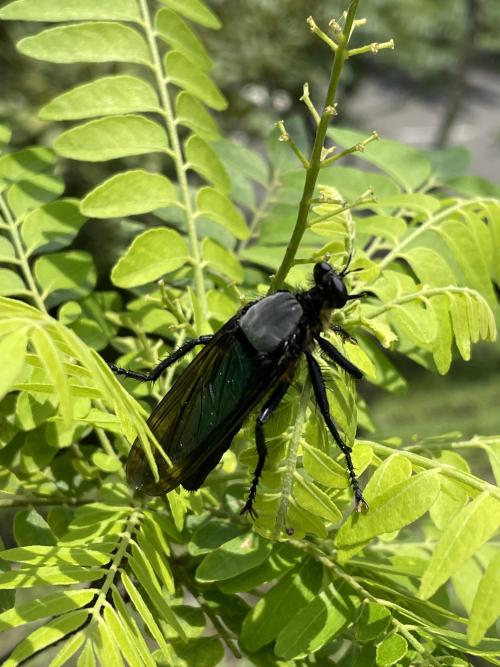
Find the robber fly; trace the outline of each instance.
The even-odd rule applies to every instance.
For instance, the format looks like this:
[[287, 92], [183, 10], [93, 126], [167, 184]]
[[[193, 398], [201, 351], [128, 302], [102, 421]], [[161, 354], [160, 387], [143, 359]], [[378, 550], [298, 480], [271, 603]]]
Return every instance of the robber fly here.
[[137, 372], [110, 365], [115, 373], [143, 381], [154, 381], [171, 365], [199, 345], [205, 346], [178, 377], [170, 390], [154, 409], [148, 420], [149, 426], [171, 461], [170, 466], [158, 451], [155, 456], [160, 479], [156, 482], [140, 443], [136, 440], [131, 449], [127, 463], [127, 479], [131, 485], [153, 496], [163, 495], [181, 485], [188, 490], [199, 489], [209, 472], [214, 469], [249, 415], [265, 399], [256, 419], [255, 436], [258, 459], [247, 499], [241, 512], [256, 516], [253, 506], [267, 454], [264, 428], [292, 383], [300, 361], [304, 354], [316, 402], [330, 433], [344, 455], [357, 511], [368, 507], [354, 471], [350, 449], [343, 440], [331, 417], [324, 380], [314, 352], [317, 347], [332, 361], [356, 379], [362, 378], [362, 372], [321, 334], [330, 326], [331, 312], [366, 294], [348, 294], [344, 281], [348, 265], [338, 273], [328, 262], [322, 261], [314, 265], [314, 286], [305, 292], [280, 291], [246, 305], [215, 334], [202, 336], [187, 342], [147, 374]]

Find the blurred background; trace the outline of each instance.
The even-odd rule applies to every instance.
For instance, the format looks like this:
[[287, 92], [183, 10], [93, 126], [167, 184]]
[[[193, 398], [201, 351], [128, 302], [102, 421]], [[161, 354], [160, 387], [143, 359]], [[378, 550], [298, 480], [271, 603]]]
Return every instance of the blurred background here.
[[[382, 135], [422, 149], [460, 145], [470, 150], [470, 173], [498, 182], [500, 167], [500, 2], [496, 0], [361, 0], [360, 15], [367, 17], [367, 25], [355, 35], [359, 44], [394, 39], [397, 48], [349, 60], [338, 96], [338, 124], [369, 131], [375, 129]], [[215, 61], [215, 78], [229, 100], [229, 109], [217, 117], [222, 132], [258, 149], [277, 120], [285, 119], [290, 126], [301, 127], [303, 134], [312, 136], [313, 128], [299, 99], [304, 81], [309, 82], [312, 100], [319, 106], [324, 94], [330, 60], [326, 45], [312, 35], [304, 21], [309, 14], [325, 29], [330, 19], [339, 17], [347, 3], [334, 0], [210, 0], [210, 4], [223, 21], [222, 31], [203, 31], [202, 38]], [[406, 438], [457, 431], [468, 437], [474, 434], [500, 434], [500, 398], [497, 379], [500, 368], [500, 353], [497, 345], [475, 346], [471, 363], [455, 362], [447, 377], [437, 377], [407, 361], [395, 358], [408, 381], [410, 393], [400, 397], [372, 390], [366, 396], [379, 437], [398, 434]], [[40, 25], [1, 23], [0, 28], [0, 120], [13, 127], [13, 148], [36, 144], [50, 144], [59, 129], [37, 120], [37, 109], [64, 89], [98, 76], [118, 72], [115, 65], [78, 65], [59, 67], [27, 59], [16, 52], [13, 44], [22, 36], [38, 31]], [[99, 180], [103, 165], [67, 163], [63, 165], [68, 195], [80, 196]], [[77, 241], [91, 251], [95, 232], [90, 222]], [[100, 252], [114, 254], [120, 250], [115, 238], [99, 239]], [[107, 257], [97, 265], [108, 267], [113, 257]], [[100, 221], [100, 234], [105, 234], [106, 226]]]

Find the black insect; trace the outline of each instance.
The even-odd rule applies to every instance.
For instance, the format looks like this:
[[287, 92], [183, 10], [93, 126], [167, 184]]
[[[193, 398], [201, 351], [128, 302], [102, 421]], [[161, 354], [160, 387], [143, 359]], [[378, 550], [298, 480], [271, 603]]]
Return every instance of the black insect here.
[[314, 266], [314, 287], [302, 292], [280, 291], [245, 306], [214, 335], [206, 335], [187, 342], [150, 372], [145, 374], [110, 365], [115, 373], [143, 381], [154, 381], [172, 364], [198, 345], [206, 345], [177, 379], [170, 390], [154, 409], [147, 423], [172, 462], [170, 467], [157, 451], [155, 458], [159, 473], [159, 481], [155, 481], [144, 453], [138, 441], [133, 444], [127, 463], [127, 479], [131, 485], [153, 496], [163, 495], [181, 484], [186, 490], [197, 490], [215, 467], [250, 413], [267, 397], [257, 416], [255, 431], [258, 460], [248, 496], [242, 511], [256, 517], [253, 505], [267, 453], [263, 427], [272, 415], [292, 382], [301, 356], [305, 355], [309, 374], [317, 404], [328, 428], [345, 457], [357, 511], [367, 507], [353, 467], [350, 448], [344, 442], [331, 418], [324, 381], [319, 365], [313, 354], [316, 344], [328, 358], [357, 379], [362, 378], [362, 372], [320, 334], [329, 327], [332, 311], [366, 294], [348, 294], [344, 281], [348, 266], [338, 272], [324, 260]]

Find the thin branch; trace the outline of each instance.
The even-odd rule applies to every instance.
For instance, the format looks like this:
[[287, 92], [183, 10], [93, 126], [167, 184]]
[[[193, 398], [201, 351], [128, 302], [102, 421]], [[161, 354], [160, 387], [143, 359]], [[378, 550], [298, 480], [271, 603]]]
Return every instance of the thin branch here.
[[204, 322], [208, 321], [208, 306], [203, 275], [199, 243], [186, 173], [185, 164], [172, 106], [165, 81], [166, 79], [155, 35], [147, 0], [139, 0], [147, 38], [154, 65], [153, 70], [155, 75], [166, 124], [172, 148], [173, 158], [185, 210], [188, 234], [193, 262], [196, 294]]
[[19, 265], [25, 281], [29, 289], [30, 295], [34, 303], [39, 310], [46, 314], [47, 312], [43, 298], [37, 286], [28, 260], [28, 256], [25, 250], [16, 222], [12, 216], [8, 206], [1, 194], [0, 197], [0, 210], [6, 222], [6, 228], [12, 240], [16, 252]]
[[321, 165], [321, 158], [327, 130], [332, 115], [331, 110], [334, 106], [336, 92], [346, 57], [349, 39], [358, 6], [360, 0], [352, 0], [347, 15], [344, 29], [339, 38], [339, 44], [336, 50], [323, 112], [318, 126], [306, 176], [302, 198], [300, 203], [294, 230], [281, 264], [271, 283], [269, 293], [275, 292], [281, 287], [293, 263], [299, 246], [306, 229], [310, 206]]
[[479, 492], [486, 492], [491, 496], [500, 500], [500, 488], [454, 467], [402, 449], [390, 447], [379, 443], [371, 442], [371, 445], [375, 453], [384, 457], [390, 456], [396, 452], [401, 456], [406, 458], [416, 465], [427, 470], [436, 469], [444, 476], [458, 481]]

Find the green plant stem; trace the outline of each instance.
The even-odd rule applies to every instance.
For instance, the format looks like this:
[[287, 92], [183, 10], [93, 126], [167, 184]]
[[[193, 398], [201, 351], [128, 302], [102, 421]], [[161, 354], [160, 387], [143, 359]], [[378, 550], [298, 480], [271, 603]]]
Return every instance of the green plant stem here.
[[411, 245], [417, 237], [426, 231], [426, 230], [435, 225], [445, 218], [450, 216], [457, 211], [460, 211], [463, 207], [467, 208], [476, 204], [481, 205], [485, 203], [496, 203], [497, 199], [478, 197], [470, 200], [460, 200], [455, 204], [439, 211], [436, 215], [430, 217], [424, 222], [414, 229], [412, 233], [406, 236], [391, 250], [379, 261], [380, 272], [399, 256], [404, 248]]
[[[383, 598], [379, 598], [368, 591], [356, 578], [349, 574], [334, 562], [318, 547], [311, 543], [298, 540], [290, 540], [290, 543], [294, 546], [310, 555], [338, 577], [344, 581], [354, 590], [358, 593], [363, 601], [369, 601], [374, 602], [393, 611], [400, 612], [400, 606]], [[428, 660], [427, 664], [439, 667], [440, 664], [410, 632], [408, 626], [402, 623], [391, 614], [391, 622], [394, 628], [403, 635], [412, 646], [416, 650]]]
[[142, 513], [135, 510], [131, 514], [124, 531], [121, 536], [116, 553], [113, 557], [104, 581], [100, 588], [100, 592], [93, 606], [92, 613], [93, 618], [97, 621], [102, 607], [106, 602], [106, 597], [114, 582], [114, 580], [122, 561], [125, 557], [134, 533], [136, 525], [142, 517]]
[[346, 202], [346, 203], [337, 209], [328, 213], [315, 218], [308, 223], [308, 226], [311, 227], [317, 224], [328, 220], [348, 210], [352, 210], [357, 207], [371, 202], [376, 201], [373, 197], [361, 197], [361, 198], [351, 203]]
[[204, 598], [202, 592], [193, 583], [185, 570], [181, 567], [178, 561], [174, 568], [172, 568], [176, 579], [182, 583], [189, 592], [196, 600], [204, 613], [210, 620], [224, 642], [236, 659], [243, 658], [233, 638], [228, 631], [217, 615]]
[[24, 497], [4, 498], [0, 499], [0, 509], [4, 508], [8, 508], [32, 506], [52, 506], [56, 507], [63, 506], [80, 506], [95, 503], [96, 499], [88, 499], [69, 497], [53, 498], [55, 497], [42, 497], [22, 496]]
[[204, 282], [200, 250], [193, 210], [186, 172], [186, 168], [172, 106], [165, 81], [166, 77], [161, 60], [161, 56], [156, 42], [155, 35], [147, 0], [140, 0], [141, 13], [143, 17], [145, 30], [154, 65], [153, 70], [155, 75], [168, 133], [172, 148], [172, 155], [182, 196], [193, 264], [195, 283], [195, 291], [204, 322], [208, 321], [208, 306]]
[[321, 169], [329, 166], [335, 162], [347, 156], [356, 152], [363, 152], [365, 147], [370, 144], [370, 143], [379, 139], [378, 133], [374, 131], [370, 137], [365, 140], [354, 145], [331, 157], [326, 159], [321, 162]]
[[384, 445], [379, 443], [371, 442], [371, 446], [376, 454], [386, 457], [396, 453], [406, 458], [416, 465], [427, 470], [433, 469], [437, 469], [440, 474], [460, 482], [479, 492], [487, 492], [491, 496], [500, 500], [500, 488], [497, 487], [470, 474], [460, 470], [450, 465], [444, 464], [403, 449], [398, 449]]
[[290, 501], [294, 476], [297, 465], [298, 450], [303, 431], [308, 403], [310, 398], [311, 390], [311, 386], [308, 379], [304, 385], [297, 415], [292, 435], [286, 460], [286, 469], [283, 478], [278, 509], [275, 524], [274, 537], [277, 538], [283, 533], [285, 527], [288, 505]]
[[33, 276], [26, 252], [23, 245], [16, 222], [11, 214], [8, 205], [0, 194], [0, 210], [7, 224], [7, 229], [10, 235], [16, 251], [19, 265], [26, 283], [29, 289], [33, 301], [37, 308], [44, 313], [48, 313], [44, 301], [39, 291]]
[[254, 209], [253, 214], [248, 226], [249, 234], [247, 238], [240, 241], [237, 248], [237, 255], [240, 256], [242, 252], [252, 240], [255, 232], [259, 224], [264, 217], [268, 206], [273, 202], [277, 190], [281, 184], [279, 177], [279, 172], [274, 172], [271, 180], [264, 196], [257, 207]]
[[[430, 286], [418, 291], [403, 295], [384, 304], [378, 308], [369, 312], [370, 319], [377, 317], [391, 309], [412, 301], [424, 298], [431, 298], [435, 296], [441, 296], [449, 293], [468, 294], [472, 297], [481, 301], [484, 307], [490, 310], [489, 305], [481, 294], [475, 290], [467, 287], [460, 287], [452, 285], [447, 286], [430, 288]], [[496, 333], [495, 322], [491, 313], [490, 339], [494, 341]]]
[[317, 130], [306, 176], [303, 193], [299, 207], [296, 223], [282, 262], [276, 274], [271, 282], [269, 293], [275, 292], [282, 286], [288, 273], [292, 266], [302, 238], [306, 230], [310, 206], [321, 165], [322, 152], [338, 84], [347, 54], [347, 48], [359, 2], [359, 0], [352, 0], [347, 13], [344, 29], [340, 37], [338, 46], [335, 52], [333, 65], [323, 111]]

